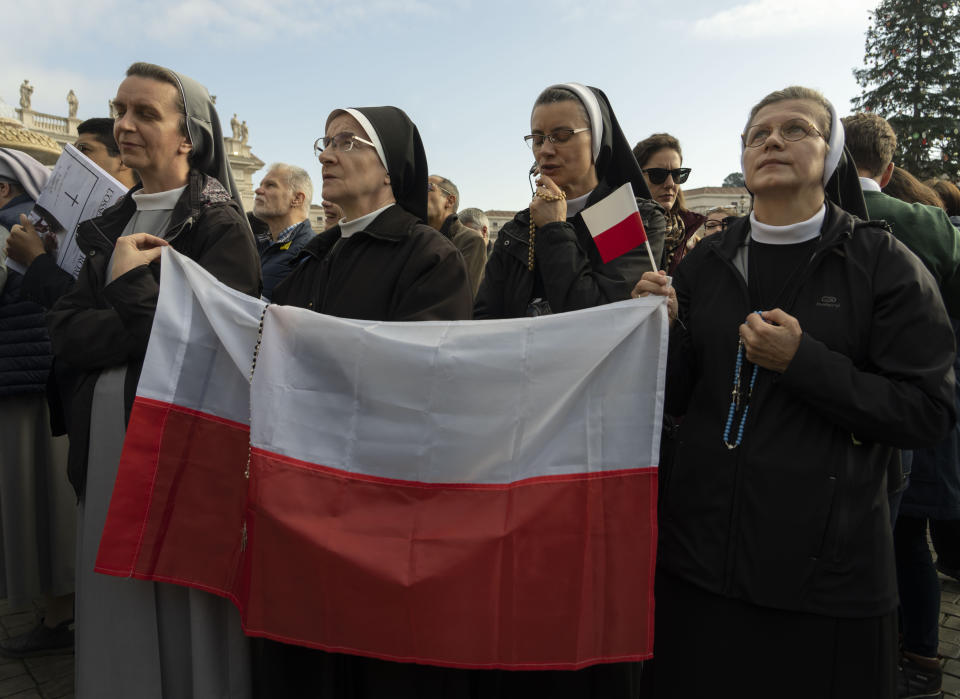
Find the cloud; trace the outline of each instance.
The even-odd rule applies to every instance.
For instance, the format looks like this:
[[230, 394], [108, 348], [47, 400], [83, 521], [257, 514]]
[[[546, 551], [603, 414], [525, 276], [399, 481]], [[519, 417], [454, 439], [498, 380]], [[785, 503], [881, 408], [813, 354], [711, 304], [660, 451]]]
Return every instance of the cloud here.
[[10, 4], [6, 11], [6, 26], [40, 27], [31, 36], [31, 51], [46, 46], [81, 45], [93, 35], [102, 43], [111, 41], [117, 46], [127, 45], [136, 37], [179, 44], [199, 40], [209, 44], [236, 45], [237, 41], [255, 40], [272, 41], [313, 35], [344, 23], [348, 25], [391, 17], [423, 17], [453, 11], [449, 5], [423, 0], [315, 0], [305, 3], [299, 0], [274, 0], [268, 3], [261, 0], [174, 0], [144, 9], [146, 4], [126, 0], [88, 0], [81, 4], [70, 0], [32, 0]]
[[780, 38], [805, 34], [828, 34], [835, 30], [844, 30], [844, 25], [851, 23], [864, 23], [867, 18], [867, 12], [875, 6], [875, 0], [847, 0], [840, 2], [833, 0], [810, 0], [801, 4], [786, 4], [776, 0], [755, 0], [721, 10], [695, 21], [692, 28], [693, 36], [700, 38], [725, 39]]

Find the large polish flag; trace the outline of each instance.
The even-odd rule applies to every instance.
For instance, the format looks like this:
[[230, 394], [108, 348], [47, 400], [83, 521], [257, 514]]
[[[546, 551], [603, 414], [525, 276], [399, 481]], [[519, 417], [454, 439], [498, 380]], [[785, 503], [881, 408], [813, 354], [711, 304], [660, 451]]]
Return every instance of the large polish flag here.
[[642, 244], [647, 240], [646, 232], [639, 211], [631, 184], [627, 182], [600, 201], [582, 211], [582, 217], [605, 264]]
[[228, 597], [238, 605], [246, 633], [331, 651], [392, 660], [463, 668], [575, 669], [598, 663], [641, 660], [652, 654], [657, 472], [667, 333], [665, 305], [651, 297], [541, 318], [469, 322], [386, 323], [333, 318], [297, 308], [265, 305], [226, 289], [188, 259], [165, 249], [159, 305], [96, 568], [103, 573], [189, 585]]

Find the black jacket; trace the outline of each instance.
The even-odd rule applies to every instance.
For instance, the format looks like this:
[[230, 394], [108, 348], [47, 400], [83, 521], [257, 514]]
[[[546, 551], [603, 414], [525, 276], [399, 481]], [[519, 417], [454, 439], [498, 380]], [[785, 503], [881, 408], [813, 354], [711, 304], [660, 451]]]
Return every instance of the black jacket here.
[[[604, 264], [580, 213], [565, 222], [551, 223], [536, 230], [534, 271], [529, 271], [528, 262], [530, 210], [526, 208], [501, 228], [486, 267], [474, 308], [475, 319], [518, 317], [525, 316], [539, 274], [544, 297], [553, 313], [572, 311], [628, 299], [633, 288], [643, 274], [651, 268], [645, 244]], [[662, 208], [651, 200], [638, 198], [637, 202], [655, 261], [661, 258], [666, 224]], [[609, 188], [602, 184], [588, 200], [589, 206], [610, 192]]]
[[[52, 361], [51, 349], [43, 315], [43, 308], [32, 300], [24, 292], [24, 276], [10, 269], [8, 273], [6, 282], [0, 289], [0, 397], [29, 393], [39, 393], [44, 391]], [[9, 228], [18, 223], [20, 214], [26, 214], [33, 208], [34, 202], [25, 195], [21, 195], [8, 202], [0, 211], [0, 225]]]
[[341, 238], [339, 225], [316, 236], [301, 252], [299, 264], [289, 276], [276, 287], [272, 301], [278, 303], [298, 306], [334, 316], [370, 320], [402, 321], [470, 319], [472, 296], [462, 256], [450, 241], [398, 205], [394, 205], [377, 216], [366, 228], [343, 240], [337, 251], [332, 250]]
[[290, 233], [284, 243], [273, 241], [268, 229], [264, 236], [256, 237], [256, 244], [260, 255], [263, 280], [263, 296], [271, 300], [275, 286], [280, 282], [292, 271], [294, 262], [303, 248], [314, 238], [315, 234], [308, 219], [303, 219]]
[[953, 332], [934, 282], [923, 265], [886, 231], [829, 204], [819, 242], [784, 310], [798, 319], [803, 334], [797, 353], [783, 374], [760, 369], [740, 447], [727, 450], [722, 437], [730, 401], [740, 325], [752, 310], [743, 274], [749, 219], [736, 220], [728, 230], [703, 240], [675, 271], [680, 317], [671, 334], [666, 411], [683, 417], [674, 465], [662, 477], [659, 566], [709, 591], [764, 606], [841, 617], [877, 616], [895, 608], [897, 601], [885, 474], [896, 449], [933, 444], [946, 433], [955, 417], [952, 366], [955, 352]]
[[[101, 369], [128, 364], [125, 383], [125, 411], [128, 419], [153, 321], [159, 289], [160, 261], [138, 267], [105, 284], [114, 246], [135, 211], [135, 203], [129, 193], [102, 215], [79, 225], [77, 240], [86, 257], [75, 286], [56, 303], [47, 316], [59, 376], [70, 382], [63, 392], [69, 397], [67, 424], [70, 441], [68, 476], [78, 496], [82, 497], [86, 479], [92, 397]], [[192, 169], [187, 187], [174, 208], [170, 227], [163, 237], [179, 252], [196, 261], [225, 284], [256, 297], [260, 292], [260, 263], [251, 234], [238, 205], [218, 181]]]

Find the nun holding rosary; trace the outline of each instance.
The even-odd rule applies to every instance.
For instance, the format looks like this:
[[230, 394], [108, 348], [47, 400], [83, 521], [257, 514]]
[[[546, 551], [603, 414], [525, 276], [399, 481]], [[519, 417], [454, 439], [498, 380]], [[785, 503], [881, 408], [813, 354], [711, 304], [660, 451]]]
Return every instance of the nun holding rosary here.
[[[951, 327], [935, 284], [923, 265], [884, 229], [867, 221], [854, 165], [845, 151], [842, 126], [832, 105], [819, 92], [793, 86], [768, 95], [752, 109], [742, 137], [742, 161], [746, 184], [754, 197], [752, 213], [702, 241], [677, 269], [671, 288], [662, 272], [644, 274], [633, 295], [666, 294], [671, 320], [666, 412], [682, 418], [673, 466], [661, 476], [655, 657], [656, 697], [722, 696], [799, 698], [895, 697], [897, 662], [897, 593], [887, 499], [887, 471], [899, 450], [929, 445], [942, 438], [954, 421], [952, 361], [955, 350]], [[691, 642], [708, 652], [690, 654]]]
[[547, 87], [535, 100], [531, 117], [531, 133], [524, 138], [532, 150], [539, 175], [531, 205], [502, 227], [484, 273], [474, 309], [474, 319], [533, 316], [577, 310], [627, 299], [643, 273], [652, 269], [644, 244], [604, 264], [580, 213], [585, 208], [594, 204], [627, 182], [631, 183], [654, 259], [661, 258], [666, 222], [662, 208], [653, 201], [641, 171], [604, 92], [574, 82]]

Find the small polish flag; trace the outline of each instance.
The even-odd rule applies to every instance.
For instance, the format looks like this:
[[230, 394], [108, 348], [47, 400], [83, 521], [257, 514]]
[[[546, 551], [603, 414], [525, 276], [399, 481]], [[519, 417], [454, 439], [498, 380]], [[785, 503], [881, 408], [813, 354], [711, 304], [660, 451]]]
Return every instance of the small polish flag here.
[[603, 199], [582, 212], [582, 217], [605, 264], [646, 242], [647, 237], [631, 184], [627, 182]]

